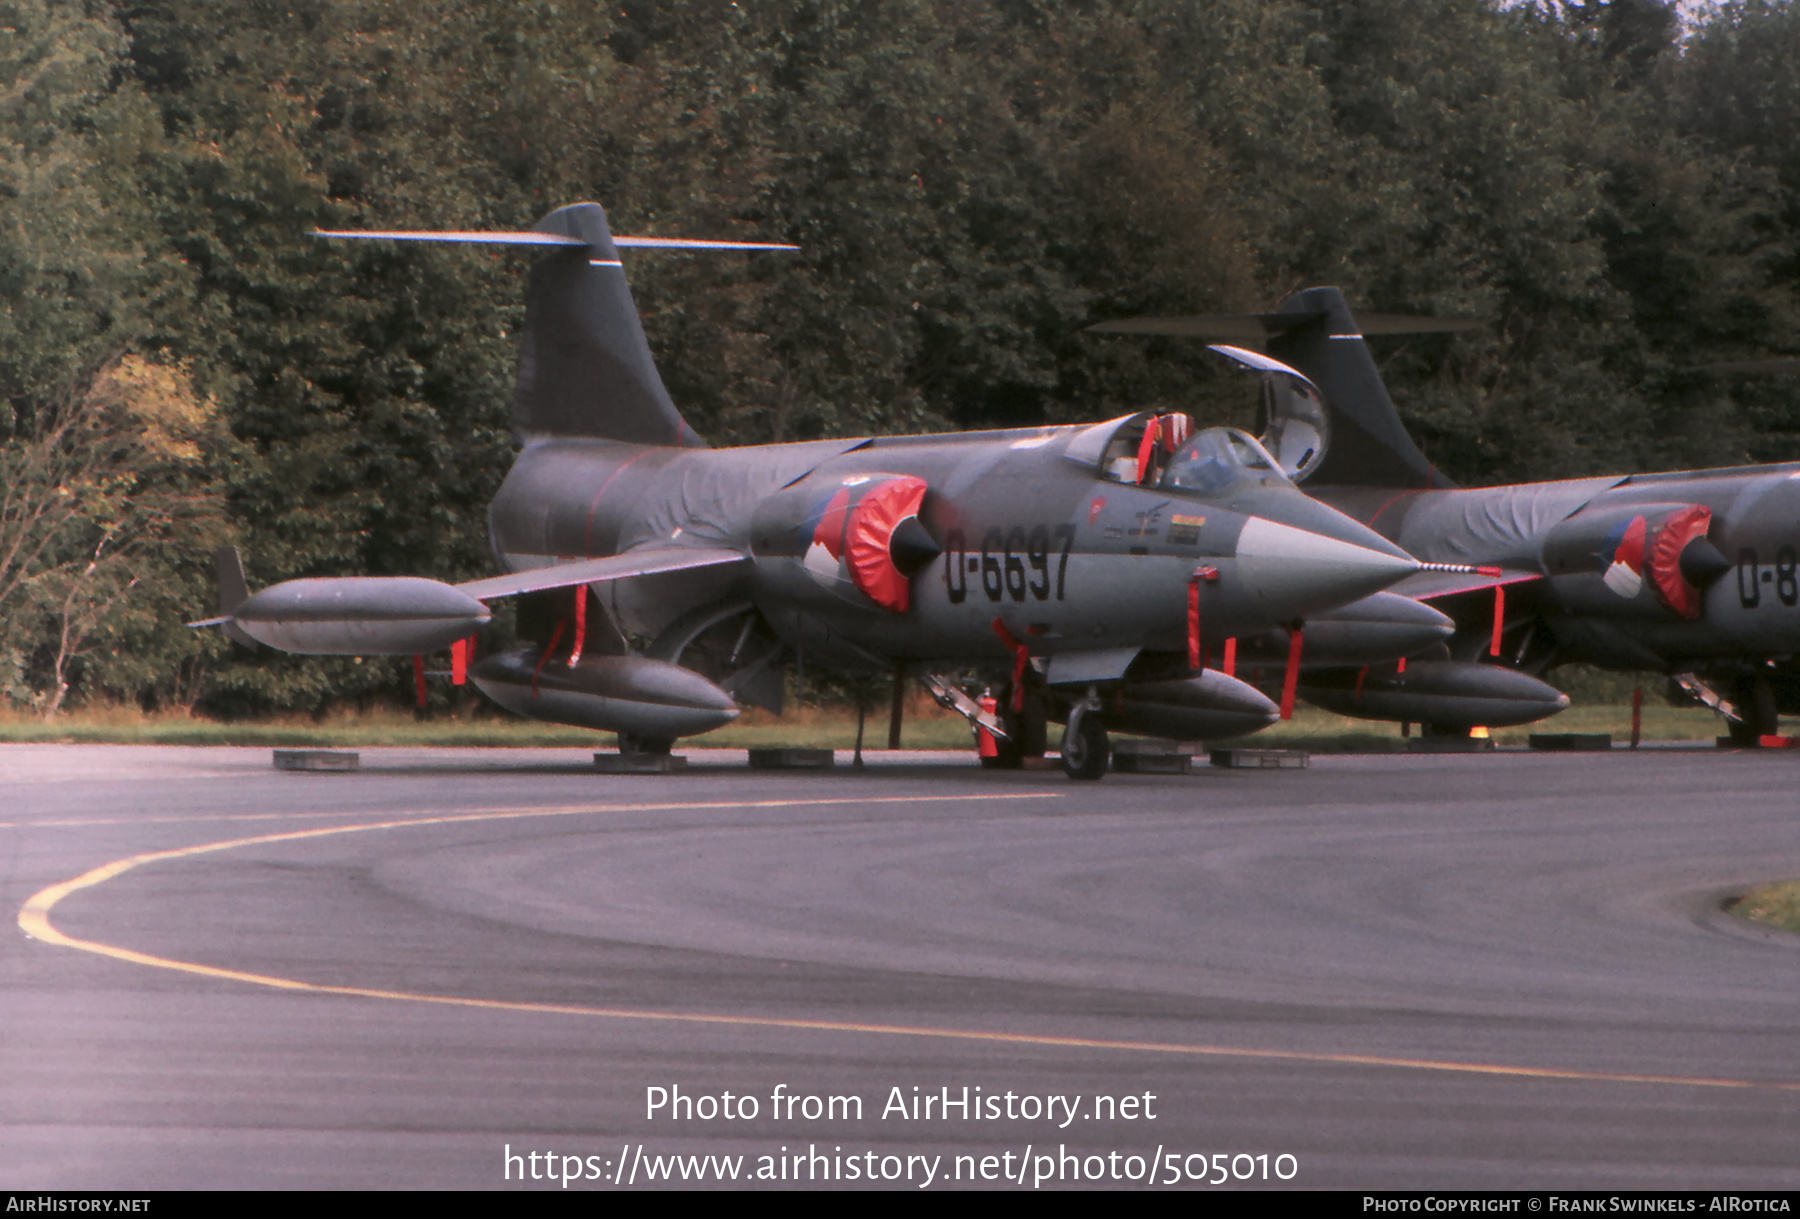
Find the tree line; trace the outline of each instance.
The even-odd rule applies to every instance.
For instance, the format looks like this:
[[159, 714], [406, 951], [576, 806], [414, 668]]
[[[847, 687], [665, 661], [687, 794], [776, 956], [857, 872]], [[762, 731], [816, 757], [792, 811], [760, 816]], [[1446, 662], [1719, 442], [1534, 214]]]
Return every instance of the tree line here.
[[1697, 364], [1800, 352], [1800, 13], [1786, 0], [1729, 2], [1690, 27], [1661, 0], [1506, 4], [1468, 0], [631, 0], [609, 7], [569, 0], [151, 0], [0, 0], [0, 692], [46, 714], [79, 698], [246, 713], [379, 697], [406, 688], [398, 665], [248, 655], [180, 622], [213, 612], [211, 549], [235, 541], [255, 585], [311, 574], [487, 574], [485, 506], [512, 457], [508, 410], [527, 254], [317, 241], [314, 228], [523, 228], [563, 202], [597, 199], [621, 232], [796, 242], [799, 255], [629, 255], [628, 274], [669, 391], [711, 444], [1097, 419], [1152, 408], [1247, 426], [1253, 398], [1196, 343], [1086, 335], [1091, 322], [1140, 314], [1260, 311], [1303, 285], [1338, 284], [1361, 309], [1479, 318], [1475, 333], [1387, 340], [1377, 354], [1409, 426], [1439, 466], [1465, 484], [1800, 457], [1800, 392], [1791, 378], [1707, 374]]

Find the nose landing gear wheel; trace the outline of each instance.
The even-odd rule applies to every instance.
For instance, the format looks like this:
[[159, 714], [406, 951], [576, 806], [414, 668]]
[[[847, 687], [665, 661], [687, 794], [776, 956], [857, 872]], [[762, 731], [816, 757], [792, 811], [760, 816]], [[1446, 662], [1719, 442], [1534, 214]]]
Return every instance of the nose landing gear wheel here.
[[1104, 727], [1092, 717], [1080, 716], [1065, 730], [1061, 749], [1062, 765], [1066, 775], [1074, 780], [1097, 780], [1105, 776], [1110, 758], [1110, 743]]

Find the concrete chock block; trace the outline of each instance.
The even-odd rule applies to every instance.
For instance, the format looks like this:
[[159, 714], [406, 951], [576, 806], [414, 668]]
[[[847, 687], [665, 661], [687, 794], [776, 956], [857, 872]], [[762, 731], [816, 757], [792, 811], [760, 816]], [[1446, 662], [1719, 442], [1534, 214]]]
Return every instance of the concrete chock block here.
[[755, 748], [748, 750], [748, 765], [754, 769], [820, 769], [832, 767], [835, 762], [833, 750], [820, 748], [773, 748]]
[[597, 752], [593, 755], [595, 768], [599, 773], [616, 774], [656, 774], [679, 773], [687, 769], [688, 760], [685, 756], [668, 754]]
[[1191, 757], [1206, 752], [1204, 743], [1180, 741], [1157, 738], [1121, 738], [1113, 743], [1114, 755], [1123, 754], [1139, 756], [1184, 756]]
[[1612, 747], [1611, 734], [1545, 733], [1533, 733], [1528, 736], [1529, 749], [1544, 751], [1606, 751]]
[[1120, 753], [1115, 752], [1112, 759], [1112, 770], [1116, 773], [1169, 774], [1186, 774], [1191, 772], [1193, 759], [1189, 755], [1148, 753], [1144, 754]]
[[356, 751], [324, 750], [277, 750], [272, 751], [274, 769], [288, 771], [343, 772], [358, 771], [360, 763], [360, 754]]
[[1279, 749], [1221, 748], [1210, 750], [1210, 763], [1213, 767], [1259, 769], [1296, 768], [1303, 769], [1308, 767], [1310, 754], [1306, 751]]
[[1204, 747], [1198, 744], [1161, 739], [1126, 738], [1114, 742], [1112, 756], [1112, 770], [1117, 773], [1141, 773], [1182, 774], [1191, 773], [1193, 756], [1204, 751]]

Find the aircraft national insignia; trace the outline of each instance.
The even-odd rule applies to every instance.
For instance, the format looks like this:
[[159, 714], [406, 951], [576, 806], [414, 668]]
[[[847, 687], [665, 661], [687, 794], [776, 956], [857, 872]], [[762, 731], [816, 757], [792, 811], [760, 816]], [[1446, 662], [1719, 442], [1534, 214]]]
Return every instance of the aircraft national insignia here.
[[1646, 520], [1641, 514], [1619, 525], [1608, 535], [1599, 555], [1604, 572], [1603, 581], [1611, 591], [1624, 598], [1635, 597], [1641, 589], [1646, 530]]

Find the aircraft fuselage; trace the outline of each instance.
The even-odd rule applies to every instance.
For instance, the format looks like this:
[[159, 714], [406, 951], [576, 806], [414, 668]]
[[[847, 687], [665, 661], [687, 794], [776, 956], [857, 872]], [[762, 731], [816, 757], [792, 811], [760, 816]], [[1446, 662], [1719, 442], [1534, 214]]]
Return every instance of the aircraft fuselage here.
[[[1026, 432], [810, 443], [715, 450], [661, 448], [596, 441], [546, 441], [524, 449], [490, 513], [493, 545], [502, 566], [515, 571], [672, 543], [733, 547], [751, 557], [741, 566], [619, 580], [597, 590], [621, 629], [653, 640], [675, 620], [681, 607], [746, 598], [783, 640], [828, 664], [857, 667], [900, 660], [989, 661], [1008, 656], [1007, 635], [1040, 656], [1119, 649], [1184, 650], [1190, 581], [1204, 568], [1202, 636], [1214, 642], [1375, 593], [1414, 565], [1409, 557], [1279, 479], [1238, 485], [1225, 500], [1113, 481], [1065, 453], [1078, 429], [1041, 429]], [[917, 514], [937, 553], [912, 576], [906, 613], [876, 602], [816, 540], [835, 496], [882, 481], [908, 478], [928, 487]]]

